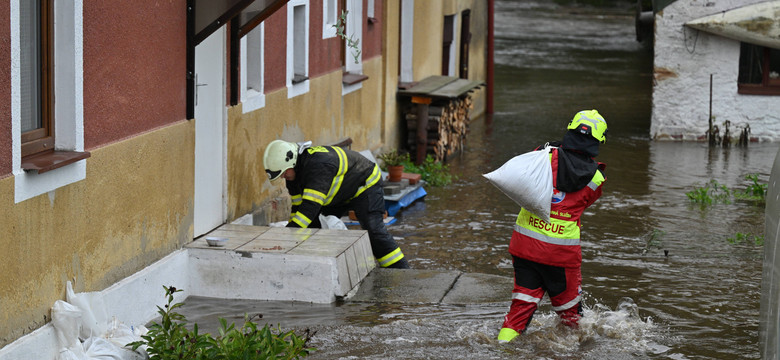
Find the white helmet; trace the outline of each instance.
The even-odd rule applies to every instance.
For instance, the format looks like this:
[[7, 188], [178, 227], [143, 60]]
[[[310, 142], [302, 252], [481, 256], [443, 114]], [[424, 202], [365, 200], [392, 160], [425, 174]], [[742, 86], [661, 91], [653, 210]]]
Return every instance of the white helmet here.
[[281, 140], [274, 140], [266, 147], [263, 159], [266, 173], [270, 180], [276, 180], [285, 170], [292, 168], [296, 165], [298, 152], [298, 145], [294, 143], [288, 142]]

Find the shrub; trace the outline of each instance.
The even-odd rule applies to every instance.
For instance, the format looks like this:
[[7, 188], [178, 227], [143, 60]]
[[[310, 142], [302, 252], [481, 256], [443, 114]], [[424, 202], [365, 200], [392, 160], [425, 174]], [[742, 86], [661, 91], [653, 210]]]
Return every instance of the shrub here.
[[454, 177], [449, 171], [449, 166], [435, 160], [432, 155], [428, 155], [420, 165], [415, 164], [407, 158], [403, 161], [404, 169], [408, 172], [421, 174], [422, 179], [432, 186], [445, 186], [450, 184]]
[[126, 344], [134, 350], [146, 345], [146, 351], [151, 360], [191, 359], [195, 360], [208, 359], [297, 359], [316, 349], [306, 347], [309, 336], [301, 338], [291, 331], [284, 333], [278, 327], [275, 333], [266, 325], [260, 330], [248, 317], [241, 329], [236, 329], [234, 324], [228, 325], [226, 320], [220, 318], [221, 327], [219, 336], [214, 338], [209, 334], [198, 334], [198, 324], [193, 324], [193, 331], [186, 328], [186, 318], [174, 310], [184, 303], [173, 303], [173, 294], [182, 290], [172, 287], [164, 287], [167, 304], [162, 308], [158, 306], [158, 313], [161, 317], [161, 322], [150, 325], [148, 333], [142, 336], [142, 340]]

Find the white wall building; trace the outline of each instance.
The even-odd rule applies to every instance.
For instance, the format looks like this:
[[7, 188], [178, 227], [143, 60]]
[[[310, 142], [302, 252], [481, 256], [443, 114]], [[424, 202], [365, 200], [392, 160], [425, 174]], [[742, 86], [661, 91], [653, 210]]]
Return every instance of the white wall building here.
[[718, 126], [720, 136], [724, 135], [727, 120], [732, 140], [736, 141], [744, 128], [749, 127], [750, 141], [780, 141], [780, 52], [780, 1], [744, 0], [677, 0], [660, 9], [655, 8], [654, 79], [651, 128], [652, 139], [666, 140], [706, 141], [710, 115], [713, 125]]

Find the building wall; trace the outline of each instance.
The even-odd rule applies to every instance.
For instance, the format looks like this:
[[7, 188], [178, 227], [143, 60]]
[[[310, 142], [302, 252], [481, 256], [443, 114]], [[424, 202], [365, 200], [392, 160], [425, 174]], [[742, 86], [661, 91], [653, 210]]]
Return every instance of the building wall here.
[[19, 203], [14, 203], [14, 180], [12, 176], [0, 180], [0, 244], [3, 251], [3, 267], [5, 275], [0, 280], [0, 347], [50, 321], [50, 309], [56, 300], [65, 299], [65, 282], [71, 280], [77, 292], [101, 290], [140, 270], [191, 240], [193, 208], [192, 204], [194, 161], [194, 122], [181, 121], [166, 127], [92, 150], [88, 162], [86, 179], [51, 192]]
[[194, 123], [185, 120], [186, 26], [185, 0], [166, 1], [142, 0], [121, 3], [111, 0], [83, 1], [83, 91], [84, 143], [91, 156], [86, 161], [86, 179], [17, 203], [12, 155], [10, 60], [9, 1], [0, 3], [0, 112], [4, 114], [0, 126], [0, 215], [0, 246], [3, 250], [3, 267], [5, 274], [0, 281], [0, 347], [50, 321], [50, 309], [56, 300], [65, 299], [65, 281], [72, 281], [76, 292], [101, 290], [157, 261], [192, 239], [194, 151]]
[[186, 119], [186, 76], [175, 76], [186, 72], [186, 12], [182, 10], [187, 2], [183, 0], [161, 2], [152, 0], [124, 2], [102, 0], [84, 2], [84, 114], [85, 146], [87, 150], [182, 120]]
[[719, 125], [721, 134], [725, 131], [723, 124], [725, 120], [731, 121], [730, 132], [735, 137], [746, 124], [750, 126], [752, 140], [767, 141], [780, 140], [780, 117], [777, 110], [780, 97], [776, 96], [742, 95], [737, 93], [737, 82], [740, 47], [740, 42], [682, 26], [688, 21], [753, 3], [763, 2], [760, 0], [729, 0], [710, 2], [680, 0], [669, 5], [655, 16], [655, 28], [654, 84], [652, 105], [651, 136], [659, 140], [705, 140], [709, 122], [710, 84], [710, 75], [712, 75], [712, 108], [713, 124]]

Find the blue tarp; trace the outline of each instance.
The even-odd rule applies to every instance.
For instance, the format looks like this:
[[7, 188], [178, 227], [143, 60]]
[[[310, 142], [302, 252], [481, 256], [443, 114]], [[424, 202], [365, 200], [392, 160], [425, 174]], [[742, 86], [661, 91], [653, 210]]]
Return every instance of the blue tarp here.
[[422, 186], [419, 186], [401, 197], [397, 200], [389, 200], [385, 196], [385, 206], [389, 216], [395, 216], [398, 211], [403, 208], [408, 206], [416, 200], [425, 196], [427, 193]]

